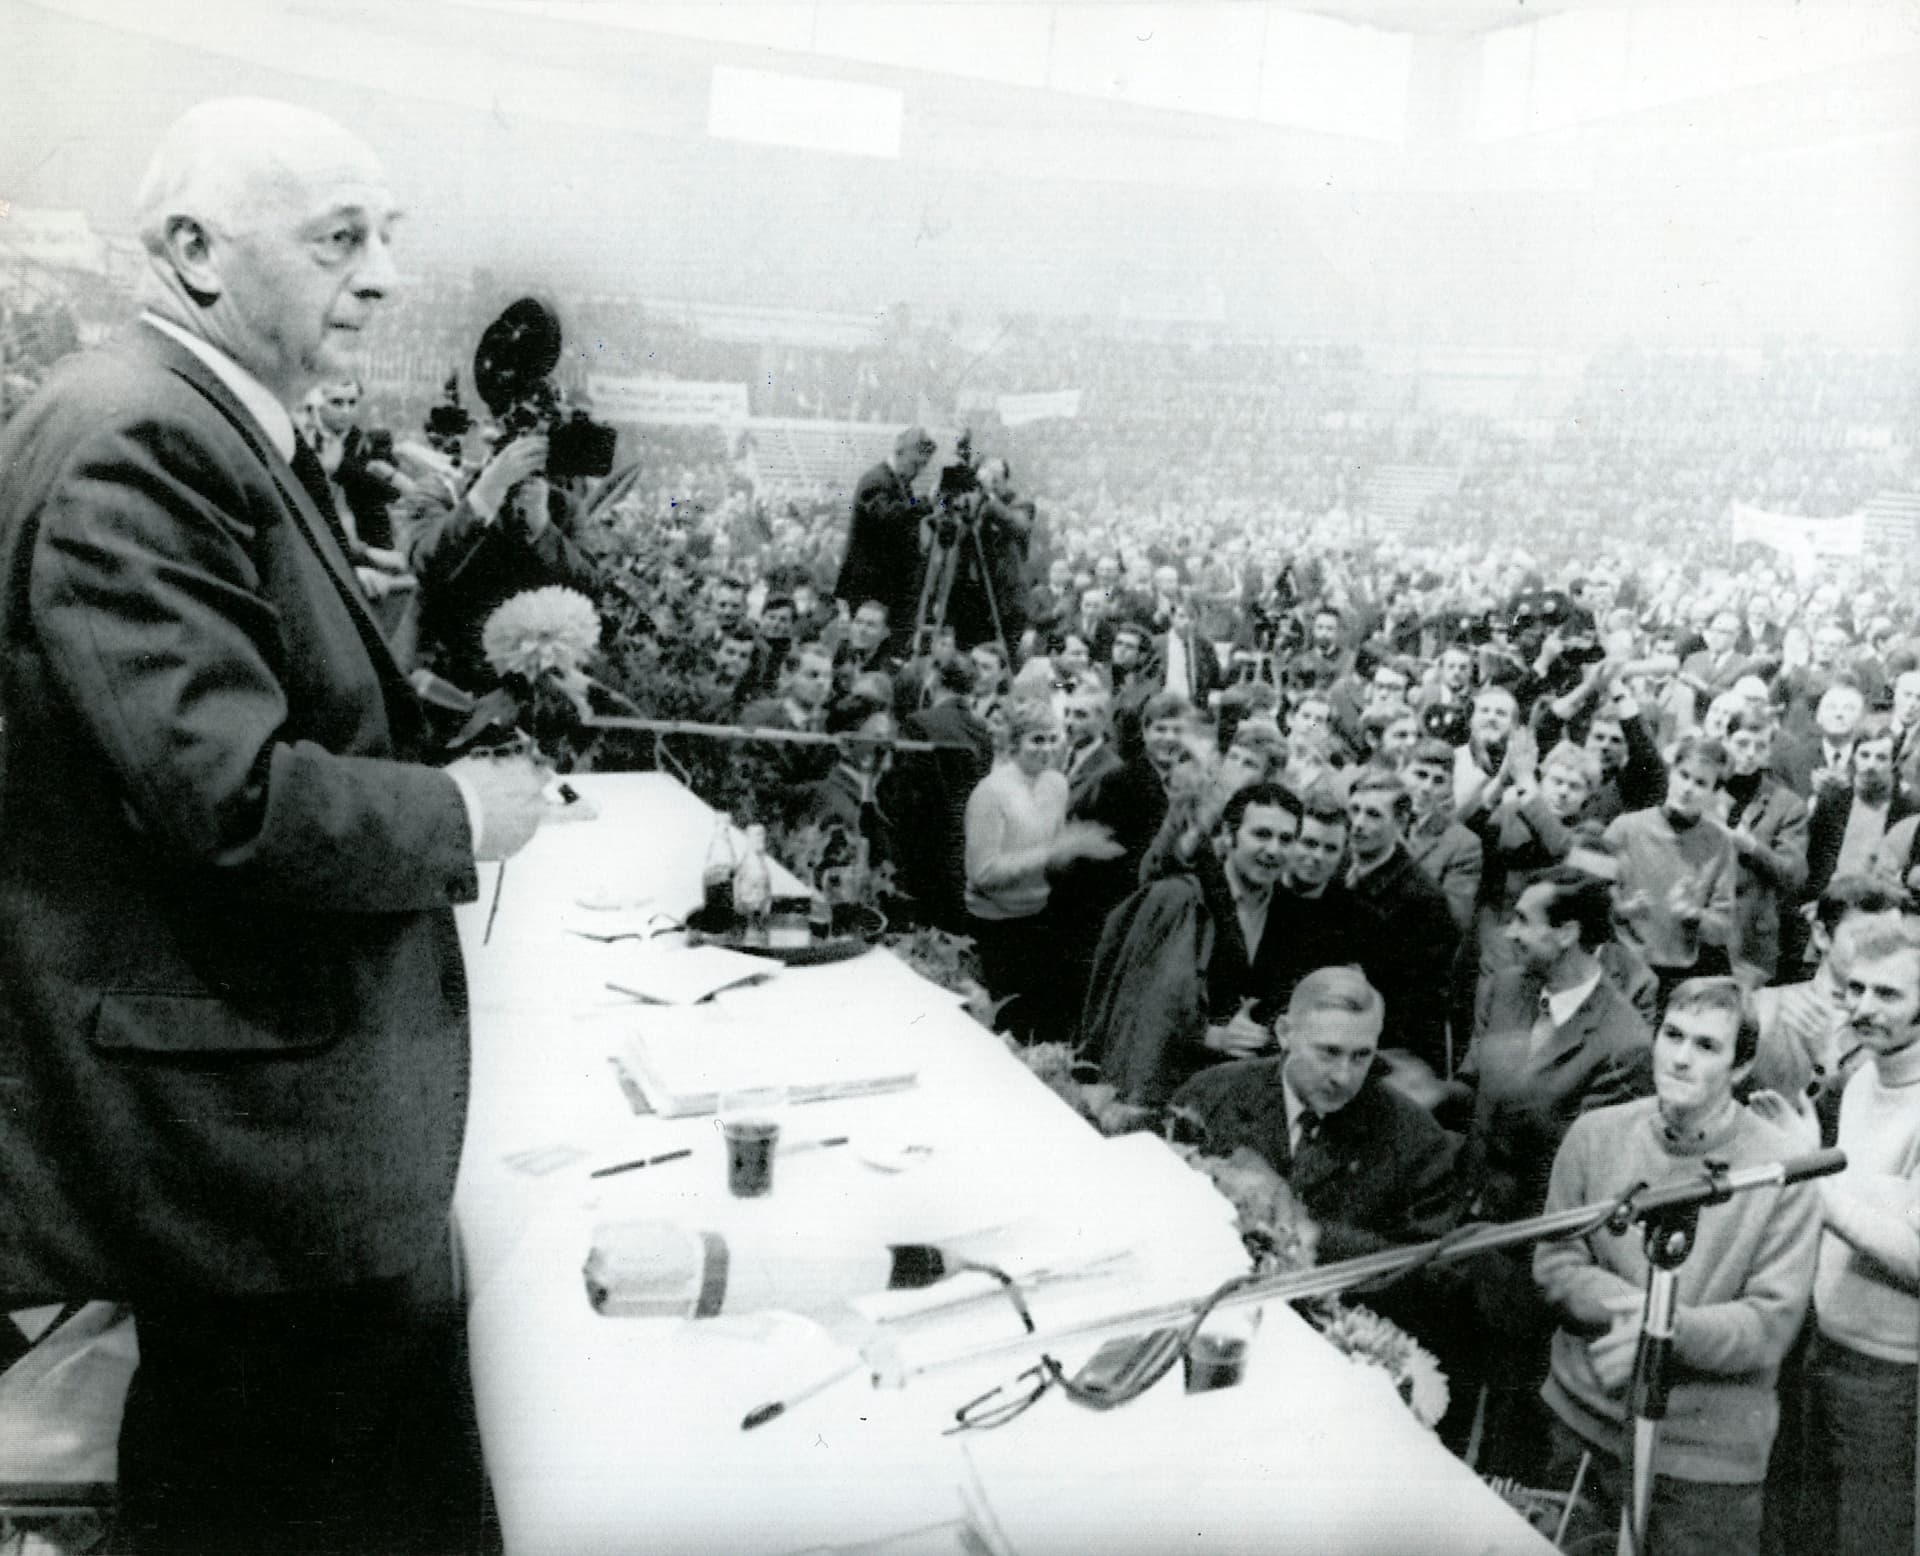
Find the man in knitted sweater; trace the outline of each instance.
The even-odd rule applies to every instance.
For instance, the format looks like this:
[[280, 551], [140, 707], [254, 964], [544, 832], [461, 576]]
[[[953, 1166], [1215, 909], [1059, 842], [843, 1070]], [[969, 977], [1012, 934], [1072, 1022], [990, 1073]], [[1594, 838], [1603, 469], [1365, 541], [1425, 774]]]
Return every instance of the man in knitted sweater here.
[[1706, 819], [1707, 804], [1717, 792], [1730, 764], [1724, 745], [1715, 739], [1690, 735], [1682, 740], [1670, 765], [1666, 798], [1659, 807], [1624, 814], [1608, 826], [1605, 837], [1620, 865], [1618, 910], [1624, 935], [1654, 968], [1663, 994], [1695, 973], [1731, 971], [1728, 949], [1734, 939], [1737, 856], [1726, 828]]
[[1818, 1458], [1813, 1490], [1825, 1490], [1815, 1548], [1848, 1556], [1914, 1549], [1916, 1372], [1920, 1357], [1920, 1236], [1915, 1233], [1920, 1207], [1920, 924], [1910, 917], [1894, 922], [1869, 922], [1853, 943], [1845, 989], [1850, 1036], [1871, 1055], [1848, 1079], [1840, 1103], [1837, 1143], [1849, 1156], [1846, 1171], [1819, 1184], [1824, 1225], [1814, 1292], [1817, 1326], [1809, 1359], [1811, 1438]]
[[[1752, 1191], [1701, 1211], [1694, 1249], [1678, 1273], [1670, 1402], [1661, 1430], [1649, 1550], [1751, 1554], [1759, 1549], [1764, 1478], [1778, 1418], [1776, 1374], [1806, 1311], [1820, 1235], [1818, 1190], [1800, 1186]], [[1655, 1097], [1585, 1114], [1570, 1129], [1554, 1163], [1546, 1206], [1548, 1213], [1610, 1198], [1638, 1181], [1657, 1184], [1700, 1170], [1706, 1158], [1736, 1167], [1776, 1162], [1805, 1148], [1793, 1134], [1736, 1101], [1732, 1089], [1757, 1052], [1758, 1026], [1738, 985], [1730, 978], [1690, 979], [1675, 988], [1654, 1043]], [[1555, 1470], [1569, 1483], [1581, 1453], [1589, 1452], [1605, 1504], [1624, 1493], [1623, 1448], [1630, 1442], [1627, 1394], [1640, 1334], [1647, 1265], [1639, 1233], [1618, 1237], [1603, 1229], [1578, 1240], [1541, 1243], [1534, 1252], [1534, 1275], [1560, 1319], [1543, 1396], [1556, 1417]]]

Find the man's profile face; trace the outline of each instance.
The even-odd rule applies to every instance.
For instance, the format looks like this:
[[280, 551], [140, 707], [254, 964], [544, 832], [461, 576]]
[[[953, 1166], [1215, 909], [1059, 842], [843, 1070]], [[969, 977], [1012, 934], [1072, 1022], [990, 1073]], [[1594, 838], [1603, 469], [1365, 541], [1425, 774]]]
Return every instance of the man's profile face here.
[[1348, 802], [1349, 834], [1354, 852], [1361, 858], [1374, 859], [1389, 851], [1398, 840], [1400, 831], [1399, 817], [1392, 795], [1382, 790], [1368, 789], [1354, 792]]
[[1901, 674], [1895, 682], [1893, 694], [1893, 716], [1902, 727], [1911, 728], [1920, 723], [1920, 671], [1908, 671]]
[[318, 380], [352, 376], [374, 308], [398, 281], [388, 247], [399, 210], [378, 163], [365, 148], [343, 135], [310, 144], [287, 144], [254, 151], [257, 167], [242, 183], [230, 211], [204, 219], [221, 290], [215, 306], [224, 344], [243, 367], [286, 400]]
[[1903, 1051], [1920, 1036], [1920, 949], [1905, 947], [1875, 958], [1855, 957], [1847, 973], [1845, 994], [1849, 1028], [1854, 1038], [1876, 1055], [1884, 1056]]
[[871, 601], [860, 606], [849, 624], [848, 640], [855, 650], [863, 655], [872, 651], [884, 639], [887, 629], [886, 610]]
[[1052, 663], [1057, 675], [1064, 680], [1072, 680], [1085, 672], [1091, 665], [1091, 652], [1085, 639], [1076, 634], [1068, 634], [1065, 638], [1060, 651], [1052, 656]]
[[790, 694], [801, 707], [811, 710], [824, 705], [831, 691], [833, 680], [832, 660], [825, 654], [808, 653], [802, 656], [790, 682]]
[[1285, 1077], [1297, 1097], [1317, 1115], [1324, 1117], [1337, 1113], [1352, 1102], [1365, 1081], [1377, 1054], [1382, 1015], [1335, 1010], [1319, 1010], [1306, 1013], [1297, 1022], [1289, 1018], [1284, 1039], [1286, 1046]]
[[1506, 927], [1506, 937], [1519, 953], [1526, 971], [1541, 975], [1552, 968], [1567, 948], [1571, 938], [1565, 926], [1556, 926], [1549, 922], [1548, 910], [1553, 894], [1553, 888], [1538, 885], [1528, 887], [1517, 900], [1513, 916]]
[[1346, 843], [1347, 831], [1345, 824], [1308, 817], [1301, 823], [1295, 842], [1291, 872], [1295, 884], [1309, 890], [1325, 885], [1336, 873]]
[[1105, 734], [1106, 712], [1100, 698], [1078, 693], [1067, 698], [1063, 712], [1063, 721], [1070, 746], [1077, 750], [1092, 745]]
[[1282, 878], [1290, 861], [1297, 835], [1297, 822], [1291, 813], [1277, 805], [1254, 803], [1246, 807], [1232, 840], [1229, 862], [1242, 881], [1257, 888], [1269, 888]]
[[1003, 665], [998, 653], [984, 646], [977, 646], [969, 652], [977, 675], [977, 688], [983, 692], [997, 688], [1003, 672]]
[[1111, 649], [1111, 662], [1116, 669], [1127, 669], [1137, 666], [1141, 661], [1143, 652], [1142, 643], [1138, 634], [1130, 631], [1115, 635]]

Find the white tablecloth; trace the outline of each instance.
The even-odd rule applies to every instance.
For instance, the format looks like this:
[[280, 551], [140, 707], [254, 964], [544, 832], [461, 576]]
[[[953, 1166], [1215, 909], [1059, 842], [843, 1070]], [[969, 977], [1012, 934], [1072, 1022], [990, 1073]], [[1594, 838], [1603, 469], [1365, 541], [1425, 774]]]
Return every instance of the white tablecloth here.
[[[764, 1025], [771, 1043], [798, 1013], [889, 1036], [916, 1060], [919, 1079], [910, 1091], [791, 1109], [787, 1139], [850, 1135], [852, 1145], [780, 1158], [772, 1197], [738, 1202], [725, 1193], [722, 1146], [712, 1120], [635, 1117], [608, 1057], [647, 1022], [647, 1009], [604, 990], [619, 948], [577, 936], [693, 907], [713, 820], [702, 803], [664, 776], [576, 778], [599, 817], [549, 826], [508, 866], [491, 940], [482, 944], [493, 871], [482, 869], [482, 901], [461, 914], [474, 1002], [474, 1106], [455, 1210], [468, 1287], [473, 1378], [485, 1453], [509, 1553], [890, 1551], [1019, 1553], [1541, 1551], [1546, 1545], [1411, 1418], [1380, 1373], [1350, 1364], [1284, 1306], [1266, 1311], [1242, 1387], [1189, 1397], [1175, 1373], [1132, 1406], [1100, 1415], [1053, 1395], [1001, 1430], [944, 1435], [956, 1406], [1015, 1375], [1021, 1364], [943, 1366], [876, 1388], [865, 1367], [754, 1433], [739, 1430], [744, 1413], [861, 1358], [852, 1343], [874, 1333], [843, 1313], [817, 1320], [765, 1313], [700, 1321], [602, 1318], [586, 1300], [581, 1271], [598, 1221], [661, 1216], [744, 1239], [770, 1234], [933, 1242], [988, 1227], [1050, 1227], [1068, 1253], [1126, 1240], [1134, 1254], [1118, 1278], [1065, 1285], [1034, 1300], [1041, 1324], [1203, 1290], [1245, 1264], [1224, 1201], [1153, 1140], [1105, 1141], [1074, 1117], [949, 996], [882, 951], [829, 967], [782, 970], [764, 984], [720, 994], [715, 1008]], [[897, 1348], [906, 1363], [939, 1361], [976, 1339], [1019, 1332], [1010, 1308], [992, 1301]], [[685, 1146], [691, 1158], [597, 1181], [589, 1168]], [[905, 1172], [878, 1171], [866, 1158], [904, 1140], [927, 1148]]]

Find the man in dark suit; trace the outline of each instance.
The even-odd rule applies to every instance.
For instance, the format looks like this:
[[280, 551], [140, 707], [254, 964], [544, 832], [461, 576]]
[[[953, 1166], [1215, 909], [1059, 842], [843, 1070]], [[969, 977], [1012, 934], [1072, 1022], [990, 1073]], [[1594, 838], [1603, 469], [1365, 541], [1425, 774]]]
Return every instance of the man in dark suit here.
[[1224, 689], [1226, 682], [1216, 647], [1204, 634], [1197, 631], [1191, 611], [1183, 600], [1174, 600], [1170, 626], [1155, 639], [1155, 655], [1163, 688], [1188, 698], [1197, 708], [1206, 708], [1213, 693]]
[[315, 381], [350, 370], [345, 356], [395, 277], [387, 246], [395, 206], [373, 153], [337, 125], [305, 109], [251, 100], [201, 105], [167, 132], [139, 195], [149, 311], [111, 346], [65, 362], [0, 440], [0, 637], [4, 637], [0, 887], [0, 1305], [86, 1296], [131, 1300], [141, 1349], [119, 1445], [120, 1526], [137, 1551], [442, 1549], [444, 1467], [471, 1459], [455, 1430], [461, 1390], [446, 1224], [464, 1124], [468, 1065], [465, 982], [450, 905], [477, 895], [476, 858], [503, 858], [528, 840], [541, 814], [539, 773], [522, 761], [418, 766], [424, 721], [316, 504], [325, 478], [288, 414]]
[[1282, 1055], [1229, 1062], [1200, 1072], [1173, 1094], [1168, 1113], [1197, 1134], [1205, 1152], [1226, 1156], [1244, 1145], [1261, 1155], [1282, 1175], [1320, 1230], [1318, 1261], [1329, 1263], [1442, 1236], [1456, 1222], [1460, 1209], [1457, 1139], [1391, 1086], [1375, 1063], [1386, 1006], [1358, 969], [1334, 966], [1311, 973], [1295, 989], [1281, 1024]]
[[929, 705], [903, 719], [900, 732], [907, 738], [941, 742], [948, 749], [900, 755], [895, 772], [903, 810], [899, 835], [915, 841], [895, 856], [903, 884], [934, 922], [961, 933], [966, 931], [964, 844], [966, 804], [973, 790], [992, 768], [993, 733], [970, 706], [977, 676], [971, 658], [957, 656], [934, 665], [928, 684]]
[[1411, 1051], [1439, 1074], [1448, 1074], [1445, 1021], [1449, 969], [1461, 937], [1445, 895], [1414, 861], [1404, 842], [1412, 811], [1412, 796], [1398, 774], [1367, 768], [1352, 787], [1347, 803], [1350, 826], [1348, 888], [1382, 918], [1385, 941], [1393, 949], [1382, 991], [1387, 1001], [1390, 1045]]
[[[1915, 800], [1898, 781], [1893, 766], [1893, 732], [1884, 724], [1871, 724], [1861, 731], [1852, 749], [1851, 779], [1817, 787], [1807, 826], [1807, 868], [1801, 900], [1815, 901], [1836, 875], [1866, 873], [1888, 830], [1915, 811]], [[1804, 949], [1804, 933], [1793, 940], [1795, 949]]]
[[856, 485], [845, 553], [834, 592], [850, 611], [873, 599], [886, 607], [890, 632], [886, 647], [893, 656], [902, 658], [908, 653], [925, 572], [920, 530], [927, 506], [913, 493], [913, 485], [935, 452], [935, 440], [920, 426], [911, 426], [898, 433], [891, 456], [865, 473]]

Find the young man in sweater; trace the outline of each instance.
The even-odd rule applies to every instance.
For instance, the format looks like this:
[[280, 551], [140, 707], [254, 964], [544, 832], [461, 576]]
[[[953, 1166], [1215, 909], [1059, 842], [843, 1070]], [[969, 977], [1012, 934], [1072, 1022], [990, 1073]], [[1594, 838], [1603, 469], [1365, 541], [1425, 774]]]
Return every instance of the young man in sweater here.
[[[1759, 1550], [1763, 1482], [1778, 1420], [1777, 1373], [1805, 1314], [1820, 1234], [1820, 1201], [1814, 1186], [1752, 1191], [1701, 1211], [1694, 1249], [1678, 1273], [1670, 1401], [1660, 1432], [1649, 1551], [1753, 1554]], [[1737, 1168], [1785, 1159], [1805, 1148], [1794, 1134], [1737, 1102], [1732, 1089], [1756, 1055], [1759, 1029], [1740, 987], [1731, 977], [1686, 980], [1673, 991], [1654, 1043], [1655, 1097], [1588, 1113], [1573, 1123], [1554, 1162], [1546, 1205], [1547, 1213], [1607, 1199], [1636, 1182], [1659, 1184], [1701, 1169], [1708, 1158]], [[1616, 1506], [1630, 1484], [1624, 1450], [1631, 1444], [1628, 1391], [1641, 1330], [1647, 1263], [1638, 1230], [1621, 1237], [1603, 1229], [1581, 1239], [1537, 1244], [1534, 1276], [1560, 1319], [1543, 1396], [1553, 1413], [1555, 1483], [1570, 1483], [1581, 1454], [1590, 1452], [1603, 1506]]]
[[1814, 1293], [1817, 1327], [1809, 1360], [1812, 1441], [1819, 1461], [1812, 1488], [1821, 1492], [1825, 1525], [1814, 1548], [1846, 1556], [1914, 1549], [1916, 1364], [1920, 1361], [1920, 1235], [1915, 1234], [1920, 1208], [1920, 923], [1909, 917], [1866, 925], [1854, 943], [1845, 985], [1849, 1033], [1871, 1056], [1846, 1083], [1840, 1106], [1837, 1143], [1849, 1159], [1845, 1171], [1818, 1184], [1824, 1224]]
[[1654, 968], [1663, 996], [1691, 975], [1732, 971], [1728, 949], [1734, 938], [1738, 857], [1725, 827], [1704, 823], [1709, 803], [1718, 791], [1729, 766], [1727, 751], [1718, 739], [1689, 735], [1678, 744], [1669, 769], [1666, 798], [1659, 807], [1624, 814], [1609, 825], [1604, 836], [1620, 866], [1618, 909], [1624, 935]]

